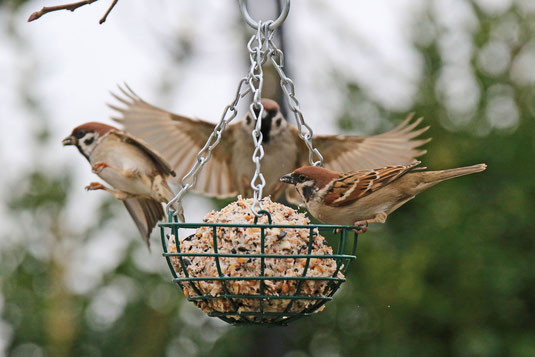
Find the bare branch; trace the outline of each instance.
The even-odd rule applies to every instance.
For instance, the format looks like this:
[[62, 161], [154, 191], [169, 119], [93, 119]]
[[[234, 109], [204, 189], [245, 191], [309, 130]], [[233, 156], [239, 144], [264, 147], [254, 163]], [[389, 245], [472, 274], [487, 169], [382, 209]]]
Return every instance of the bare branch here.
[[[51, 6], [47, 7], [43, 7], [42, 9], [31, 14], [27, 21], [30, 22], [38, 19], [45, 14], [56, 11], [61, 10], [65, 10], [74, 11], [80, 7], [94, 3], [99, 0], [84, 0], [76, 2], [62, 5]], [[101, 24], [105, 22], [109, 14], [115, 6], [119, 0], [114, 0], [102, 18], [100, 19], [99, 24]]]
[[118, 0], [113, 0], [112, 4], [110, 6], [107, 11], [101, 19], [100, 18], [99, 24], [101, 24], [105, 22], [107, 18], [107, 17], [112, 10], [115, 6], [117, 4]]

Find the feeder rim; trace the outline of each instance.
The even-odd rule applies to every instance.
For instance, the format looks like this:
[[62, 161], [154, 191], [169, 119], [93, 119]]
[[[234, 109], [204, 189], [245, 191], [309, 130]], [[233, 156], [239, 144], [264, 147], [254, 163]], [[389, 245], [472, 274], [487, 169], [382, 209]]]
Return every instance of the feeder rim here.
[[293, 228], [298, 229], [330, 229], [328, 228], [336, 229], [353, 230], [357, 227], [350, 225], [337, 225], [321, 224], [299, 225], [271, 224], [247, 224], [225, 223], [206, 223], [204, 222], [198, 223], [167, 222], [157, 224], [161, 227], [172, 228], [172, 227], [189, 228], [212, 227], [223, 227], [246, 228], [285, 228], [289, 229]]
[[238, 253], [232, 254], [234, 253], [173, 253], [165, 252], [161, 254], [166, 257], [212, 257], [235, 258], [245, 257], [250, 258], [265, 258], [282, 259], [286, 258], [295, 259], [305, 259], [309, 257], [311, 258], [324, 259], [355, 259], [355, 255], [341, 254], [327, 254], [323, 255], [317, 254], [278, 254]]
[[[262, 315], [269, 316], [273, 316], [280, 317], [278, 316], [289, 317], [311, 316], [315, 313], [307, 312], [286, 312], [282, 313], [274, 312], [264, 312], [260, 314], [257, 312], [247, 311], [243, 311], [238, 313], [228, 312], [217, 312], [216, 311], [207, 313], [210, 317], [233, 316], [239, 315], [240, 316], [262, 316]], [[250, 321], [245, 322], [237, 320], [232, 324], [266, 324], [262, 322]], [[276, 325], [282, 324], [286, 325], [283, 320], [276, 322]]]
[[289, 296], [285, 295], [282, 296], [278, 295], [258, 295], [236, 294], [222, 294], [217, 296], [209, 295], [203, 295], [191, 296], [187, 297], [187, 301], [191, 301], [209, 299], [214, 299], [237, 298], [247, 299], [262, 300], [268, 299], [279, 300], [307, 300], [330, 301], [334, 300], [332, 296], [319, 296], [297, 295], [293, 295]]
[[[196, 277], [174, 278], [173, 281], [175, 282], [216, 281], [235, 281], [272, 280], [302, 280], [325, 281], [338, 281], [345, 282], [347, 278], [333, 277], [301, 276], [225, 276], [219, 277]], [[266, 296], [272, 296], [271, 294]], [[293, 294], [288, 296], [294, 296]]]
[[162, 223], [158, 223], [159, 227], [173, 228], [171, 227], [188, 228], [213, 227], [250, 228], [287, 228], [310, 229], [318, 228], [319, 229], [335, 229], [354, 230], [356, 226], [350, 225], [341, 225], [319, 224], [298, 225], [280, 224], [273, 224], [272, 221], [271, 214], [266, 210], [260, 210], [258, 214], [267, 216], [269, 224], [257, 224], [258, 216], [255, 216], [253, 224], [223, 223], [215, 223], [201, 222], [197, 223], [183, 222], [177, 222], [174, 210], [170, 210], [168, 214], [168, 222]]

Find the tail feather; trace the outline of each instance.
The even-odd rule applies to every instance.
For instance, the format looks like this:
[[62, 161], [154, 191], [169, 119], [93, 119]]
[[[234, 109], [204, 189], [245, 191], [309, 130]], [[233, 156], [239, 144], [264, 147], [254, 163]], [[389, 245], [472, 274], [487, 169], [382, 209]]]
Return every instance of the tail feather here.
[[123, 201], [124, 204], [135, 223], [143, 240], [146, 242], [147, 246], [150, 251], [150, 234], [160, 219], [166, 218], [161, 203], [153, 199], [149, 199], [137, 197], [131, 197]]
[[476, 165], [451, 169], [435, 171], [429, 171], [425, 172], [424, 179], [425, 183], [437, 183], [441, 181], [453, 178], [483, 171], [488, 167], [485, 163]]

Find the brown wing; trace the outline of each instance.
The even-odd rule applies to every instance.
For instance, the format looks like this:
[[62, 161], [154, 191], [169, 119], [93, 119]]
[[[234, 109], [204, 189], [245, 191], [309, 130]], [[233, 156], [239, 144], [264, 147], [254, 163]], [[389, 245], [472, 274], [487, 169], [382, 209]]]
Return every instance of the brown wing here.
[[[125, 107], [109, 106], [122, 116], [112, 119], [123, 125], [124, 129], [132, 135], [145, 141], [149, 147], [156, 151], [166, 160], [176, 173], [177, 179], [181, 180], [189, 171], [195, 163], [198, 152], [202, 149], [215, 127], [214, 124], [200, 120], [195, 120], [166, 111], [149, 104], [137, 96], [127, 85], [125, 89], [119, 87], [124, 97], [112, 94], [116, 99], [126, 106]], [[236, 195], [237, 187], [232, 171], [227, 148], [231, 145], [231, 132], [233, 128], [231, 125], [223, 135], [220, 143], [212, 152], [211, 158], [200, 172], [196, 185], [192, 190], [212, 197], [230, 197]]]
[[109, 135], [116, 135], [121, 140], [137, 147], [150, 157], [160, 172], [161, 172], [167, 175], [176, 176], [175, 172], [173, 170], [168, 163], [159, 153], [154, 150], [150, 148], [149, 144], [140, 139], [133, 136], [123, 131], [117, 131], [113, 130], [115, 131], [110, 131]]
[[[413, 140], [418, 136], [428, 130], [429, 126], [419, 129], [415, 129], [421, 122], [423, 118], [418, 119], [412, 123], [413, 113], [397, 127], [383, 134], [372, 136], [346, 136], [342, 135], [314, 136], [313, 143], [324, 157], [324, 166], [329, 169], [340, 172], [344, 172], [396, 165], [405, 165], [414, 161], [416, 157], [423, 155], [426, 151], [417, 148], [431, 140], [430, 138], [426, 139]], [[295, 138], [300, 144], [300, 166], [309, 165], [308, 158], [308, 149], [300, 138]], [[294, 131], [297, 137], [296, 127]]]
[[128, 211], [135, 223], [140, 233], [142, 238], [150, 249], [150, 234], [159, 220], [165, 217], [164, 210], [163, 212], [162, 204], [152, 199], [148, 199], [133, 197], [125, 200], [123, 202]]
[[419, 164], [421, 163], [417, 161], [409, 165], [403, 165], [386, 167], [372, 170], [363, 170], [342, 174], [334, 183], [331, 188], [327, 193], [324, 200], [327, 205], [332, 206], [345, 206], [378, 190], [399, 178]]

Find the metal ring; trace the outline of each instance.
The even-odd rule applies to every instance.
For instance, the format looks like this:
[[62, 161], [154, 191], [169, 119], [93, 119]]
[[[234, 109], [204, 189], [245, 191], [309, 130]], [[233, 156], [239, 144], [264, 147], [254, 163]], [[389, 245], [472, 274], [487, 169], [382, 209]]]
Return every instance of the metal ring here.
[[[280, 26], [286, 19], [290, 10], [290, 0], [286, 0], [283, 8], [281, 13], [278, 18], [269, 25], [268, 29], [273, 30]], [[247, 0], [239, 0], [241, 13], [244, 18], [249, 26], [256, 30], [258, 29], [258, 22], [253, 19], [250, 15], [247, 9]]]
[[270, 213], [266, 210], [262, 209], [255, 213], [259, 214], [255, 216], [254, 220], [254, 224], [257, 224], [259, 216], [266, 215], [268, 217], [268, 221], [271, 226], [272, 222], [272, 219]]

